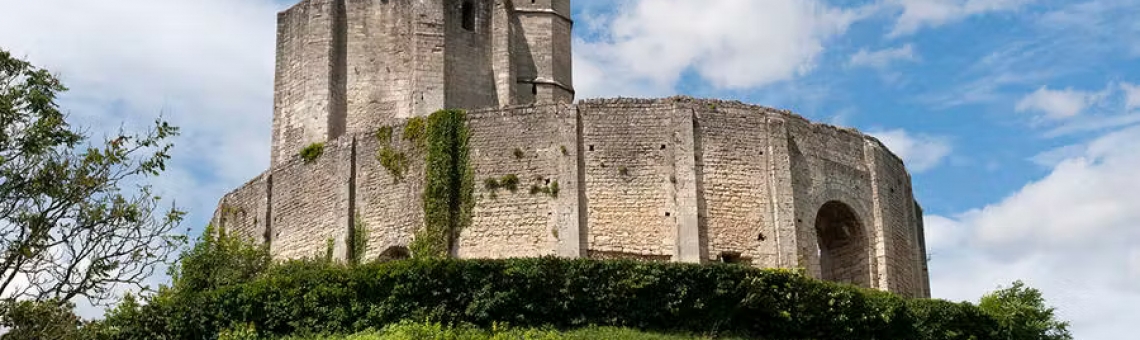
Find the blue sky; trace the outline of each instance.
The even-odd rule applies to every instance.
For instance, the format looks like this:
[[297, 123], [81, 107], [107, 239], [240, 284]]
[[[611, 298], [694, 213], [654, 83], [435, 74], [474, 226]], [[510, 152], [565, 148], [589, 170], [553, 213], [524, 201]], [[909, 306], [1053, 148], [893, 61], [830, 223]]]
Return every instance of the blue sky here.
[[[789, 109], [815, 120], [854, 127], [877, 136], [908, 162], [925, 215], [934, 297], [966, 301], [1020, 278], [1041, 289], [1065, 318], [1073, 321], [1077, 339], [1127, 339], [1130, 323], [1140, 316], [1140, 248], [1140, 22], [1140, 1], [1130, 0], [798, 0], [575, 0], [574, 81], [580, 97], [687, 95], [724, 98]], [[106, 0], [0, 0], [0, 46], [58, 73], [72, 89], [62, 100], [75, 120], [97, 131], [143, 125], [161, 114], [183, 128], [172, 168], [156, 182], [158, 189], [191, 212], [187, 225], [197, 231], [205, 224], [219, 197], [267, 168], [269, 155], [275, 13], [295, 1], [245, 0]]]

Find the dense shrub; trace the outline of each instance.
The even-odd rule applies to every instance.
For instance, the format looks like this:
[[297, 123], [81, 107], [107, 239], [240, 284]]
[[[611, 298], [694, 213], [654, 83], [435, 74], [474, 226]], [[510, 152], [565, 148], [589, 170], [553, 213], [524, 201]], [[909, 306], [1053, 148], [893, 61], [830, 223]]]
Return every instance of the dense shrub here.
[[589, 327], [564, 332], [550, 329], [525, 329], [501, 327], [486, 329], [468, 326], [447, 327], [437, 323], [417, 323], [404, 322], [386, 327], [379, 331], [370, 331], [344, 336], [287, 337], [282, 340], [411, 340], [434, 339], [461, 340], [595, 340], [599, 339], [612, 340], [690, 340], [705, 339], [705, 337], [648, 333], [626, 328], [602, 327]]
[[208, 339], [235, 324], [252, 324], [262, 335], [349, 334], [408, 320], [424, 320], [448, 325], [465, 323], [484, 328], [503, 322], [519, 327], [573, 329], [591, 326], [611, 326], [661, 332], [758, 337], [770, 339], [993, 339], [999, 328], [998, 323], [974, 305], [936, 300], [906, 300], [894, 295], [814, 280], [789, 271], [756, 269], [733, 265], [699, 265], [574, 259], [539, 258], [503, 260], [463, 260], [429, 259], [397, 261], [350, 267], [315, 261], [293, 261], [274, 267], [250, 282], [197, 292], [169, 291], [135, 314], [164, 316], [159, 325], [151, 325], [170, 339]]

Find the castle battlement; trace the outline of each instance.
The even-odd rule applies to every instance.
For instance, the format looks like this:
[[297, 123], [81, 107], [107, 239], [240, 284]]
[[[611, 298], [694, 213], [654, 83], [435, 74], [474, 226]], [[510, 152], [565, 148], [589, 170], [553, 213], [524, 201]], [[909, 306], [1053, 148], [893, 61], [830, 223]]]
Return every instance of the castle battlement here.
[[[548, 256], [614, 258], [701, 263], [733, 262], [768, 268], [804, 268], [811, 276], [922, 297], [930, 296], [921, 209], [915, 200], [905, 164], [879, 141], [856, 130], [812, 122], [790, 111], [732, 101], [686, 97], [591, 99], [574, 102], [569, 73], [569, 1], [513, 1], [308, 0], [280, 14], [273, 165], [266, 172], [222, 198], [212, 223], [267, 244], [275, 258], [296, 258], [324, 254], [331, 240], [335, 258], [348, 259], [358, 227], [367, 229], [365, 260], [402, 252], [424, 226], [425, 147], [404, 136], [406, 126], [441, 108], [466, 109], [466, 161], [475, 178], [471, 219], [449, 245], [451, 254], [464, 259]], [[343, 99], [332, 85], [339, 81], [333, 57], [340, 45], [346, 48]], [[347, 37], [288, 42], [315, 26], [318, 32], [339, 32]], [[314, 142], [325, 142], [323, 154], [305, 161], [299, 151]], [[483, 184], [509, 176], [519, 179], [516, 191]], [[404, 160], [397, 169], [383, 163], [384, 155], [398, 155]], [[480, 51], [469, 60], [467, 50], [448, 60], [451, 51], [468, 48]], [[496, 64], [514, 72], [505, 77]], [[538, 50], [552, 53], [538, 58]]]
[[444, 108], [484, 108], [540, 102], [572, 102], [574, 95], [570, 62], [571, 26], [569, 0], [514, 1], [506, 0], [305, 0], [278, 14], [276, 71], [272, 162], [276, 164], [298, 148], [311, 143], [334, 139], [347, 133], [359, 133], [374, 129], [390, 119], [423, 116]]

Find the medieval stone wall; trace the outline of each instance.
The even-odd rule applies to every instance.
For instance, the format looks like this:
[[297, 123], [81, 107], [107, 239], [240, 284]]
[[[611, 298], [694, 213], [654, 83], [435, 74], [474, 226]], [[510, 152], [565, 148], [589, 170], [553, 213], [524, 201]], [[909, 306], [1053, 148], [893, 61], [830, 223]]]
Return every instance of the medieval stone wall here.
[[[476, 204], [473, 211], [472, 225], [463, 231], [458, 242], [458, 256], [463, 257], [489, 257], [493, 258], [553, 255], [577, 256], [580, 251], [579, 220], [577, 189], [576, 111], [570, 106], [549, 105], [499, 110], [482, 110], [468, 114], [468, 126], [472, 134], [470, 140], [470, 163], [474, 170]], [[508, 175], [518, 179], [517, 189], [487, 187], [488, 180], [502, 182]]]
[[[356, 212], [355, 218], [360, 220], [353, 225], [365, 228], [368, 239], [368, 246], [362, 258], [373, 259], [391, 247], [407, 247], [411, 242], [413, 233], [423, 226], [423, 202], [422, 197], [424, 178], [424, 147], [405, 137], [406, 122], [393, 120], [382, 125], [392, 128], [390, 139], [380, 139], [375, 131], [356, 136], [356, 179], [353, 184]], [[385, 167], [380, 160], [381, 151], [387, 148], [392, 155], [403, 155], [404, 166]]]
[[[811, 122], [789, 112], [735, 102], [676, 97], [664, 99], [607, 99], [583, 101], [575, 105], [551, 104], [475, 110], [468, 112], [469, 162], [475, 177], [475, 203], [471, 224], [459, 234], [454, 253], [461, 258], [496, 258], [553, 255], [572, 257], [617, 258], [689, 262], [736, 261], [760, 267], [806, 268], [811, 275], [916, 296], [929, 296], [920, 216], [903, 162], [874, 139], [856, 131]], [[336, 259], [348, 258], [352, 229], [361, 226], [368, 230], [367, 261], [393, 246], [408, 246], [423, 223], [423, 147], [402, 135], [409, 120], [389, 120], [377, 123], [391, 128], [391, 139], [380, 139], [376, 130], [343, 136], [329, 143], [320, 157], [308, 164], [293, 152], [283, 163], [223, 199], [214, 221], [251, 235], [267, 230], [274, 257], [289, 258], [323, 255], [331, 238]], [[403, 154], [407, 163], [398, 176], [380, 161], [381, 151]], [[516, 190], [489, 187], [487, 179], [501, 180], [510, 174], [519, 179]], [[251, 212], [233, 220], [225, 216], [234, 206]], [[268, 217], [266, 226], [258, 223], [261, 213]]]
[[355, 174], [353, 170], [354, 154], [354, 138], [347, 136], [326, 144], [323, 153], [311, 162], [295, 157], [272, 170], [274, 185], [270, 194], [270, 251], [275, 258], [295, 258], [325, 256], [330, 239], [333, 244], [333, 256], [345, 259], [353, 209], [353, 193], [351, 185], [354, 181]]
[[412, 73], [413, 66], [412, 49], [412, 25], [409, 19], [413, 16], [411, 0], [393, 0], [386, 2], [371, 0], [347, 0], [347, 64], [351, 66], [347, 72], [347, 131], [351, 134], [365, 133], [378, 126], [381, 122], [394, 116], [406, 118], [412, 110]]
[[343, 93], [344, 66], [339, 57], [344, 54], [340, 43], [342, 36], [337, 33], [344, 9], [338, 0], [307, 0], [278, 14], [273, 133], [273, 143], [272, 164], [277, 164], [299, 148], [314, 142], [321, 142], [339, 135], [343, 130], [335, 126], [330, 127], [330, 122], [335, 123], [344, 120]]
[[584, 146], [584, 161], [585, 199], [587, 203], [588, 237], [588, 252], [593, 253], [617, 253], [645, 257], [671, 257], [676, 249], [676, 207], [674, 143], [672, 125], [675, 121], [673, 106], [668, 103], [649, 100], [624, 100], [620, 101], [585, 101], [578, 105], [582, 123], [581, 142]]
[[241, 187], [226, 195], [222, 198], [213, 216], [213, 220], [216, 225], [247, 240], [259, 243], [268, 241], [269, 209], [271, 186], [271, 178], [270, 173], [266, 172], [254, 178]]
[[492, 65], [493, 47], [492, 11], [495, 5], [493, 0], [446, 2], [444, 15], [451, 20], [446, 20], [445, 33], [445, 64], [446, 108], [483, 108], [500, 106], [498, 97], [494, 91], [496, 79]]

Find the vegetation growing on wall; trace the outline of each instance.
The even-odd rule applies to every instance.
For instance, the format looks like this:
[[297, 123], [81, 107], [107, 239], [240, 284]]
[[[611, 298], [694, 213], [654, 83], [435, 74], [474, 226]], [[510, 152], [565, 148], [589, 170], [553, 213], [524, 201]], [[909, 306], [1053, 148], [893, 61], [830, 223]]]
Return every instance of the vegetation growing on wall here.
[[323, 153], [325, 147], [325, 143], [321, 142], [319, 143], [313, 143], [303, 148], [300, 152], [300, 156], [306, 164], [310, 164], [316, 161]]
[[406, 141], [412, 142], [418, 149], [424, 147], [426, 132], [426, 120], [422, 117], [414, 117], [409, 119], [404, 129], [403, 138]]
[[461, 110], [443, 110], [432, 113], [427, 119], [426, 134], [425, 179], [423, 197], [425, 226], [415, 233], [410, 249], [414, 257], [444, 257], [448, 255], [460, 230], [470, 224], [471, 212], [474, 205], [473, 195], [474, 187], [473, 171], [468, 161], [468, 132], [466, 124], [466, 112]]
[[[406, 152], [398, 150], [392, 146], [393, 128], [390, 126], [385, 126], [378, 129], [376, 136], [380, 147], [378, 151], [377, 158], [381, 164], [389, 173], [395, 182], [403, 181], [410, 166]], [[410, 119], [404, 129], [403, 140], [408, 141], [417, 148], [422, 148], [424, 135], [423, 118], [418, 117]]]
[[559, 191], [559, 185], [557, 180], [553, 180], [547, 185], [542, 185], [536, 184], [532, 185], [530, 190], [530, 194], [533, 195], [541, 193], [546, 194], [557, 199]]
[[383, 167], [386, 169], [393, 178], [394, 182], [398, 182], [402, 181], [410, 166], [406, 155], [404, 152], [395, 150], [391, 145], [383, 145], [378, 152], [378, 159]]
[[365, 262], [362, 260], [367, 252], [368, 247], [369, 231], [367, 226], [363, 221], [360, 215], [356, 214], [353, 225], [350, 254], [350, 264], [355, 265]]

